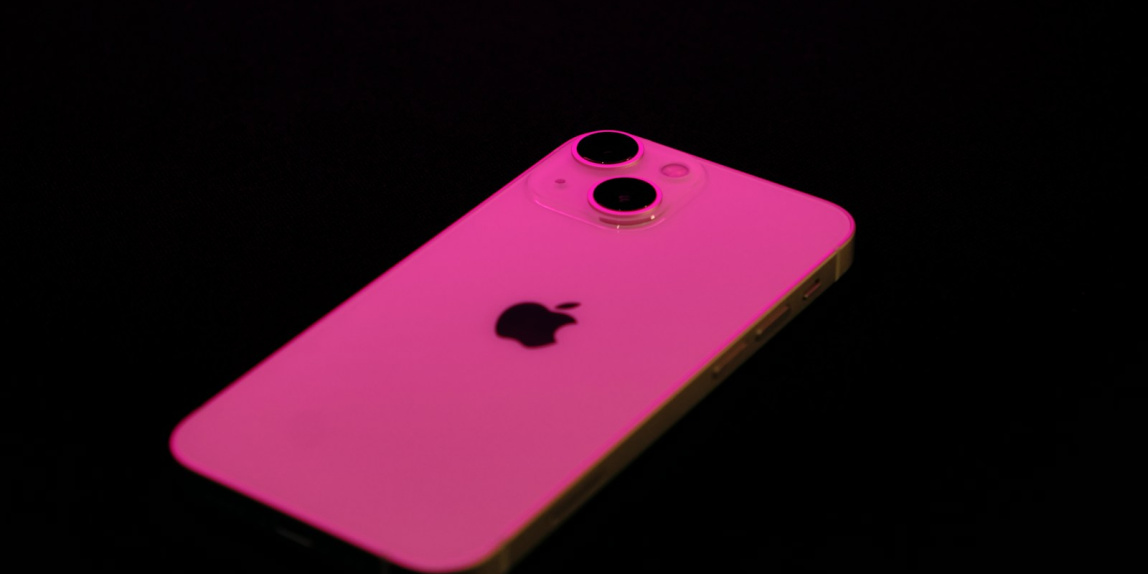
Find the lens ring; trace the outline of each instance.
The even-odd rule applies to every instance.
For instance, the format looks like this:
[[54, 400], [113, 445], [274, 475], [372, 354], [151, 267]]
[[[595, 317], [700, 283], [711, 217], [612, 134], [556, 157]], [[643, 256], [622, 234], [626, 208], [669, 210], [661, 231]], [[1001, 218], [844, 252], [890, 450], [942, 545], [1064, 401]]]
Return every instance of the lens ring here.
[[588, 134], [579, 139], [573, 149], [575, 158], [587, 165], [594, 167], [617, 167], [628, 164], [639, 158], [643, 150], [640, 141], [626, 133], [615, 131], [600, 131]]
[[661, 200], [661, 194], [653, 184], [641, 179], [625, 177], [619, 177], [606, 180], [600, 183], [591, 191], [589, 199], [592, 206], [599, 211], [612, 215], [630, 216], [640, 214], [657, 206]]

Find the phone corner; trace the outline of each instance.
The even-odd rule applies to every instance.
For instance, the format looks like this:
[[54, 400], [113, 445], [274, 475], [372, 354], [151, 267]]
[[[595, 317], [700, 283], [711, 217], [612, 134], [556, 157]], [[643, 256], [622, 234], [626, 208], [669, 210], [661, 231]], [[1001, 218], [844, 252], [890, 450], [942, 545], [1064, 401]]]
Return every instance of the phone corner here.
[[851, 242], [856, 229], [856, 223], [855, 219], [850, 212], [843, 207], [835, 203], [830, 202], [844, 219], [846, 223], [848, 231], [847, 235], [848, 237], [847, 242]]
[[429, 574], [505, 574], [511, 569], [512, 563], [505, 543], [491, 552], [487, 552], [476, 558], [470, 558], [458, 560], [413, 561], [396, 558], [388, 559], [381, 556], [377, 556], [382, 564], [392, 564], [399, 567], [404, 572], [419, 572]]
[[505, 546], [500, 546], [498, 549], [484, 557], [477, 563], [460, 571], [459, 574], [505, 574], [510, 570], [511, 564], [508, 553]]
[[841, 277], [852, 265], [854, 257], [854, 248], [856, 232], [856, 221], [850, 212], [843, 207], [833, 202], [822, 199], [827, 204], [839, 218], [840, 231], [838, 231], [840, 239], [834, 251], [835, 267], [835, 280]]
[[190, 470], [194, 470], [194, 464], [191, 458], [188, 444], [192, 415], [188, 415], [179, 421], [173, 428], [169, 434], [167, 443], [169, 453], [176, 462], [186, 469]]
[[841, 228], [841, 234], [843, 238], [841, 242], [841, 246], [851, 243], [856, 229], [856, 221], [852, 214], [842, 206], [832, 201], [816, 196], [811, 196], [816, 198], [822, 202], [834, 212], [839, 219]]

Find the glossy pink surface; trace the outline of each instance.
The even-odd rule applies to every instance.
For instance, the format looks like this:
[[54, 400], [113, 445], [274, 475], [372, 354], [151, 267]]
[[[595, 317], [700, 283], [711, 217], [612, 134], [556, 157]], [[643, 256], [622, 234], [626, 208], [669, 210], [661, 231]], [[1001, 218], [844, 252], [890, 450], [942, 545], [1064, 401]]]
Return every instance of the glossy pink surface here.
[[[545, 184], [563, 178], [585, 204], [585, 182], [622, 174], [579, 164], [564, 145], [275, 353], [186, 419], [172, 436], [172, 451], [185, 466], [400, 565], [434, 572], [467, 568], [494, 552], [807, 274], [838, 249], [852, 235], [852, 220], [843, 210], [819, 199], [643, 140], [644, 156], [626, 174], [656, 177], [669, 162], [701, 169], [696, 182], [681, 184], [684, 199], [654, 224], [621, 229], [582, 218], [539, 203]], [[552, 308], [563, 302], [581, 303], [568, 311], [578, 322], [558, 329], [557, 344], [531, 349], [494, 334], [494, 324], [504, 308], [531, 300]], [[660, 185], [667, 205], [677, 197]]]

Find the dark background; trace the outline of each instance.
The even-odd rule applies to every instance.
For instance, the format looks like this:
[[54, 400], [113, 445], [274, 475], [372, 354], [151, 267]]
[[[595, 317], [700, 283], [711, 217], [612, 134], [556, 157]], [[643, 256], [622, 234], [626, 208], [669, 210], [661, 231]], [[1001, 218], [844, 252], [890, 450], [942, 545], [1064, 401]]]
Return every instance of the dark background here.
[[620, 129], [833, 201], [853, 213], [858, 225], [856, 263], [845, 277], [519, 565], [517, 572], [678, 571], [848, 572], [862, 569], [944, 571], [1142, 563], [1138, 467], [1145, 354], [1140, 199], [1143, 194], [1143, 62], [1133, 57], [1133, 19], [1095, 4], [1069, 10], [1036, 3], [926, 3], [786, 2], [441, 6], [433, 3], [167, 3], [6, 7], [4, 186], [9, 338], [5, 387], [3, 509], [7, 553], [80, 571], [329, 570], [327, 563], [185, 495], [165, 441], [177, 421], [288, 339], [567, 139], [593, 129]]

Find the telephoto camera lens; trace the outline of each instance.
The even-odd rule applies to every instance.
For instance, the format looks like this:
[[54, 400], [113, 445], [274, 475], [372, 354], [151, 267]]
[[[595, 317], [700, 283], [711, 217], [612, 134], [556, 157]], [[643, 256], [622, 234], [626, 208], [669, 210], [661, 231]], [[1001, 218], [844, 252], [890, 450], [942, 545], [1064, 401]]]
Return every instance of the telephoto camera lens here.
[[645, 209], [655, 204], [658, 200], [658, 190], [651, 184], [641, 179], [621, 177], [607, 180], [597, 185], [592, 195], [594, 203], [607, 210], [618, 212], [637, 212]]
[[581, 158], [590, 163], [605, 166], [621, 164], [629, 161], [639, 155], [640, 149], [638, 142], [630, 136], [617, 132], [597, 132], [582, 138], [577, 145], [576, 151]]

